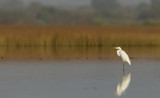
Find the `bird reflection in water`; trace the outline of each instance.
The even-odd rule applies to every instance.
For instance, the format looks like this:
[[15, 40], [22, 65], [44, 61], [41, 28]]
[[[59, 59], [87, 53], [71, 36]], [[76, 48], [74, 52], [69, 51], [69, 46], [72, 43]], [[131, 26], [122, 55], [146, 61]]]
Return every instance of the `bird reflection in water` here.
[[122, 81], [121, 83], [118, 83], [117, 87], [116, 96], [120, 96], [125, 92], [129, 85], [131, 80], [131, 73], [127, 74], [123, 74]]

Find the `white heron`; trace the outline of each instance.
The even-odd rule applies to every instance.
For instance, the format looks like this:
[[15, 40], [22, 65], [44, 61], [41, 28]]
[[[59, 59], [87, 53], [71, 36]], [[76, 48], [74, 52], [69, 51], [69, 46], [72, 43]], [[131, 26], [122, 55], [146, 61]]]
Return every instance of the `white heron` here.
[[129, 58], [125, 51], [122, 50], [121, 47], [115, 47], [116, 50], [117, 48], [117, 55], [120, 56], [123, 61], [123, 74], [124, 72], [124, 62], [127, 62], [130, 66], [131, 64], [130, 59]]

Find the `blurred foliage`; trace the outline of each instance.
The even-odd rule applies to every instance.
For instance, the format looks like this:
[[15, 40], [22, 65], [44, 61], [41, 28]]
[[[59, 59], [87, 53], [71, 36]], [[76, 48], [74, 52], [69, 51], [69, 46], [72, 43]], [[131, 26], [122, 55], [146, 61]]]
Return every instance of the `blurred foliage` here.
[[[142, 47], [160, 47], [160, 40], [159, 38], [160, 34], [160, 30], [159, 26], [11, 26], [1, 25], [0, 28], [0, 47], [51, 47], [94, 47], [107, 47], [118, 46], [135, 47], [135, 46]], [[147, 20], [150, 21], [147, 23], [146, 21], [145, 25], [148, 25], [151, 20]]]
[[120, 7], [120, 3], [119, 5], [118, 0], [92, 0], [91, 4], [93, 8], [94, 8], [99, 11], [103, 11], [101, 12], [105, 11], [109, 12], [115, 10], [116, 10]]
[[84, 6], [76, 8], [69, 8], [61, 7], [49, 6], [41, 4], [42, 3], [33, 2], [26, 6], [21, 0], [4, 0], [4, 3], [0, 2], [0, 24], [15, 24], [36, 25], [159, 25], [160, 19], [160, 1], [158, 0], [151, 0], [151, 4], [144, 3], [142, 2], [135, 6], [126, 6], [122, 5], [117, 1], [119, 0], [92, 0], [91, 3], [91, 7]]
[[112, 48], [116, 46], [121, 46], [126, 49], [130, 51], [127, 52], [129, 53], [131, 57], [141, 57], [136, 55], [155, 57], [159, 57], [160, 59], [160, 38], [159, 40], [160, 32], [160, 26], [25, 26], [17, 26], [13, 25], [11, 26], [1, 25], [0, 28], [0, 58], [6, 60], [6, 58], [9, 59], [36, 59], [38, 58], [39, 60], [44, 59], [60, 59], [71, 58], [69, 59], [75, 58], [79, 59], [81, 58], [92, 59], [99, 58], [108, 59], [108, 57], [113, 57], [113, 53], [116, 57], [115, 50]]

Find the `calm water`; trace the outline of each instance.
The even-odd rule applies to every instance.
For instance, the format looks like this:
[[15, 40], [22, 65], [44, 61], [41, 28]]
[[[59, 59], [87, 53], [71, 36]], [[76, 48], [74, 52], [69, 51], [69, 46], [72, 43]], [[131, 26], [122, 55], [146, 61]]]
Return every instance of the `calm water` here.
[[94, 60], [82, 61], [77, 61], [34, 61], [27, 61], [29, 62], [23, 61], [4, 61], [0, 62], [0, 96], [3, 98], [120, 98], [160, 98], [160, 61], [156, 60], [132, 60], [132, 66], [125, 66], [125, 72], [123, 75], [122, 68], [122, 64], [121, 60]]

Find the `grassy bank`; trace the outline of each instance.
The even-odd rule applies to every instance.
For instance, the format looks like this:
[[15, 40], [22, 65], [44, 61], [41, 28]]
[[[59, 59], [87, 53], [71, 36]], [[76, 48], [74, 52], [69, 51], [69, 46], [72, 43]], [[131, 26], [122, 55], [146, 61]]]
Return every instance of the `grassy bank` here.
[[136, 47], [134, 46], [143, 47], [151, 47], [160, 46], [160, 37], [159, 39], [160, 33], [160, 27], [158, 26], [0, 26], [0, 46], [15, 47], [40, 47], [38, 46], [45, 47], [51, 46], [54, 47], [103, 47], [122, 46], [126, 46], [126, 47], [130, 46]]

